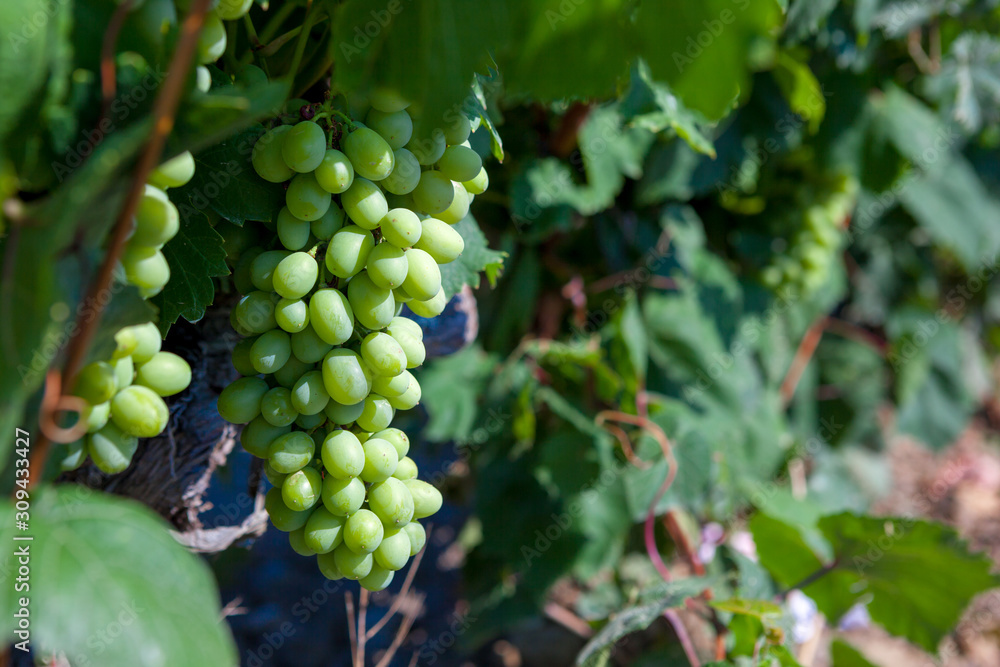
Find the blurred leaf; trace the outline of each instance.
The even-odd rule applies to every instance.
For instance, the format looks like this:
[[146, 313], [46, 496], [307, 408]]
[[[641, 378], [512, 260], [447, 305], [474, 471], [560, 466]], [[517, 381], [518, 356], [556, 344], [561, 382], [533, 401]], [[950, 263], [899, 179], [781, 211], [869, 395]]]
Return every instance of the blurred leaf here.
[[[180, 546], [170, 535], [167, 524], [140, 504], [74, 485], [45, 489], [33, 497], [30, 527], [31, 542], [11, 542], [14, 525], [13, 507], [5, 505], [3, 527], [7, 544], [27, 545], [33, 554], [30, 599], [32, 645], [65, 655], [76, 664], [99, 664], [106, 667], [133, 666], [137, 663], [213, 667], [237, 663], [236, 648], [225, 623], [221, 621], [217, 588], [207, 564]], [[12, 639], [12, 597], [3, 597], [4, 640]], [[10, 596], [15, 579], [10, 576], [3, 589]]]
[[986, 33], [966, 33], [959, 36], [951, 45], [947, 54], [941, 62], [940, 70], [926, 79], [925, 90], [928, 96], [942, 104], [954, 120], [970, 134], [978, 132], [984, 125], [1000, 121], [1000, 39]]
[[157, 323], [163, 336], [180, 316], [190, 322], [197, 322], [204, 316], [206, 308], [214, 302], [215, 290], [212, 278], [229, 275], [223, 237], [210, 225], [206, 214], [185, 207], [181, 213], [181, 225], [178, 234], [165, 245], [162, 250], [169, 264], [171, 277], [163, 291], [150, 300], [160, 308], [160, 316]]
[[784, 32], [785, 38], [800, 42], [815, 34], [821, 25], [830, 15], [838, 5], [838, 0], [794, 0], [788, 10]]
[[487, 104], [482, 87], [482, 82], [487, 81], [492, 83], [494, 78], [499, 78], [499, 76], [491, 77], [487, 77], [477, 74], [473, 86], [473, 94], [478, 106], [473, 112], [482, 122], [490, 136], [491, 152], [494, 158], [499, 162], [503, 162], [504, 156], [504, 152], [502, 138], [494, 123], [487, 109]]
[[877, 667], [865, 658], [860, 652], [844, 641], [840, 639], [835, 639], [831, 645], [831, 657], [832, 665], [839, 667]]
[[714, 158], [716, 154], [710, 138], [711, 132], [710, 124], [698, 113], [690, 110], [674, 95], [666, 85], [652, 80], [648, 66], [644, 61], [640, 61], [633, 67], [629, 90], [622, 96], [619, 107], [627, 126], [643, 128], [654, 133], [659, 133], [669, 128], [680, 138], [696, 151]]
[[442, 288], [449, 299], [467, 284], [474, 288], [479, 288], [481, 276], [484, 272], [491, 287], [496, 285], [496, 281], [502, 270], [506, 253], [491, 249], [476, 220], [470, 214], [451, 227], [462, 235], [465, 245], [464, 251], [458, 258], [447, 264], [441, 265]]
[[422, 434], [425, 439], [434, 442], [450, 441], [469, 442], [472, 434], [477, 426], [487, 428], [489, 432], [495, 434], [509, 417], [493, 411], [486, 415], [486, 423], [477, 425], [478, 409], [478, 399], [498, 362], [494, 356], [485, 354], [478, 346], [471, 346], [451, 356], [438, 359], [428, 365], [417, 374], [422, 390], [422, 402], [428, 413], [429, 421]]
[[735, 614], [748, 615], [760, 619], [771, 616], [778, 616], [782, 614], [781, 607], [773, 602], [762, 600], [750, 600], [737, 598], [733, 598], [728, 600], [713, 600], [708, 602], [709, 606], [719, 610]]
[[792, 111], [807, 121], [810, 133], [816, 133], [823, 119], [826, 109], [826, 100], [822, 86], [806, 63], [798, 61], [789, 51], [782, 51], [777, 58], [774, 76]]

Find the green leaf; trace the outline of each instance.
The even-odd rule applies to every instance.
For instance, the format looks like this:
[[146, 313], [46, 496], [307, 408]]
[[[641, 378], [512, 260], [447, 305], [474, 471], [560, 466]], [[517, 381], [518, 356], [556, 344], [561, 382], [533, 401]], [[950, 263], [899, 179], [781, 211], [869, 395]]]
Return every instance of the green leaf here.
[[977, 133], [985, 125], [1000, 121], [1000, 38], [984, 33], [964, 33], [954, 40], [941, 64], [940, 70], [926, 79], [924, 87], [926, 93], [930, 98], [943, 104], [948, 114], [970, 134]]
[[707, 602], [709, 605], [719, 610], [741, 615], [748, 615], [760, 619], [771, 617], [776, 617], [782, 615], [782, 610], [780, 606], [772, 602], [763, 600], [750, 600], [737, 598], [733, 598], [728, 600], [715, 600]]
[[241, 225], [247, 220], [272, 221], [284, 204], [285, 194], [281, 184], [269, 183], [258, 176], [251, 163], [253, 145], [264, 132], [264, 127], [254, 126], [233, 135], [219, 143], [195, 155], [196, 170], [193, 179], [185, 186], [170, 191], [181, 213], [193, 219], [193, 213], [209, 208], [233, 223]]
[[704, 590], [712, 586], [712, 580], [704, 578], [690, 578], [679, 581], [663, 583], [643, 593], [643, 599], [648, 601], [621, 611], [616, 615], [590, 640], [577, 657], [576, 664], [580, 666], [589, 667], [599, 664], [600, 656], [610, 650], [617, 641], [625, 636], [645, 629], [667, 610], [681, 606], [686, 598], [698, 595]]
[[831, 645], [831, 657], [832, 665], [839, 667], [877, 667], [869, 661], [856, 649], [841, 639], [835, 639]]
[[778, 57], [774, 73], [775, 78], [792, 111], [807, 121], [811, 133], [816, 133], [826, 112], [826, 102], [824, 92], [821, 85], [807, 64], [798, 60], [788, 51], [782, 51]]
[[669, 129], [682, 139], [694, 150], [715, 159], [716, 154], [711, 138], [711, 126], [700, 114], [685, 107], [682, 101], [674, 95], [666, 85], [652, 80], [648, 66], [643, 60], [633, 68], [630, 86], [618, 105], [628, 127], [638, 127], [656, 133]]
[[467, 284], [475, 288], [479, 287], [482, 273], [484, 272], [491, 287], [496, 286], [496, 281], [502, 270], [507, 253], [491, 249], [476, 220], [470, 214], [451, 227], [460, 233], [465, 243], [464, 251], [457, 259], [441, 266], [442, 287], [448, 299], [457, 293]]
[[674, 1], [642, 3], [636, 13], [635, 23], [641, 51], [649, 64], [654, 78], [667, 82], [688, 108], [701, 112], [708, 120], [716, 120], [726, 115], [736, 100], [748, 90], [751, 72], [769, 58], [777, 30], [782, 20], [782, 11], [774, 0], [748, 0], [738, 3], [727, 0], [707, 0], [696, 3]]
[[784, 33], [784, 37], [799, 42], [804, 40], [818, 31], [821, 24], [825, 21], [838, 5], [838, 0], [795, 0], [788, 10]]
[[[138, 661], [143, 664], [215, 667], [237, 663], [236, 647], [221, 617], [216, 585], [207, 564], [181, 547], [170, 535], [167, 525], [143, 505], [72, 484], [43, 490], [32, 497], [29, 542], [13, 542], [14, 510], [10, 504], [4, 505], [2, 533], [6, 544], [29, 547], [31, 555], [30, 605], [33, 646], [64, 654], [75, 664], [99, 664], [103, 667], [133, 667]], [[14, 577], [9, 577], [1, 597], [4, 640], [12, 639]]]
[[[498, 362], [495, 356], [486, 354], [477, 346], [471, 346], [453, 355], [434, 360], [417, 374], [424, 395], [422, 401], [427, 411], [429, 420], [421, 435], [429, 441], [438, 442], [453, 440], [466, 443], [470, 440], [477, 425], [478, 409], [478, 398], [482, 393]], [[490, 413], [487, 418], [501, 421], [492, 432], [503, 425], [506, 417]]]
[[206, 309], [214, 300], [215, 290], [212, 278], [229, 274], [223, 237], [211, 226], [206, 214], [186, 208], [181, 214], [181, 225], [178, 234], [162, 248], [170, 267], [171, 278], [162, 292], [151, 299], [160, 309], [158, 325], [164, 336], [178, 317], [182, 317], [191, 322], [196, 322], [203, 317]]
[[498, 162], [503, 162], [504, 154], [502, 139], [489, 113], [487, 103], [482, 86], [483, 82], [499, 86], [499, 75], [487, 77], [477, 74], [473, 86], [473, 94], [479, 108], [472, 111], [486, 129], [490, 137], [491, 153]]

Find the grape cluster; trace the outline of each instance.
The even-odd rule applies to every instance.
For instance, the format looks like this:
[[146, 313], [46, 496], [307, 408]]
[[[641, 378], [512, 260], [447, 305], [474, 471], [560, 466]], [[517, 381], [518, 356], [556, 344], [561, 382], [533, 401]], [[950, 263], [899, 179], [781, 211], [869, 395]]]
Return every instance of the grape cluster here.
[[116, 347], [110, 361], [93, 362], [85, 366], [78, 375], [72, 393], [84, 399], [87, 405], [79, 417], [86, 425], [86, 436], [68, 446], [68, 451], [61, 463], [62, 470], [72, 470], [82, 465], [89, 455], [99, 469], [110, 474], [121, 472], [127, 468], [138, 446], [138, 438], [156, 436], [165, 429], [170, 413], [163, 398], [183, 391], [190, 384], [191, 370], [186, 361], [178, 355], [161, 350], [161, 335], [153, 322], [121, 329], [115, 336]]
[[806, 188], [807, 195], [802, 207], [796, 207], [796, 230], [783, 253], [773, 259], [771, 264], [762, 271], [761, 278], [765, 285], [773, 289], [791, 288], [803, 295], [809, 295], [825, 284], [828, 279], [842, 243], [844, 221], [854, 207], [858, 186], [856, 180], [849, 176], [841, 175], [826, 182], [819, 188]]
[[243, 296], [232, 312], [232, 327], [244, 337], [233, 350], [233, 364], [242, 377], [223, 390], [218, 402], [219, 414], [232, 423], [245, 424], [240, 441], [250, 454], [266, 459], [265, 473], [272, 485], [264, 502], [274, 526], [287, 533], [296, 552], [317, 557], [321, 572], [330, 579], [353, 578], [370, 591], [384, 589], [398, 570], [423, 547], [426, 532], [416, 520], [430, 516], [442, 506], [441, 492], [418, 478], [406, 433], [390, 426], [396, 410], [412, 409], [421, 399], [421, 387], [410, 371], [424, 361], [423, 331], [415, 321], [397, 315], [403, 302], [417, 315], [434, 318], [446, 307], [439, 265], [455, 260], [465, 248], [463, 238], [451, 225], [466, 217], [473, 194], [484, 192], [487, 182], [480, 156], [467, 145], [472, 125], [464, 117], [425, 140], [415, 139], [406, 103], [393, 94], [374, 94], [364, 124], [349, 119], [344, 113], [320, 109], [313, 119], [272, 127], [255, 144], [251, 160], [257, 173], [268, 182], [287, 183], [285, 205], [276, 217], [270, 250], [258, 247], [242, 250], [234, 270], [234, 283]]

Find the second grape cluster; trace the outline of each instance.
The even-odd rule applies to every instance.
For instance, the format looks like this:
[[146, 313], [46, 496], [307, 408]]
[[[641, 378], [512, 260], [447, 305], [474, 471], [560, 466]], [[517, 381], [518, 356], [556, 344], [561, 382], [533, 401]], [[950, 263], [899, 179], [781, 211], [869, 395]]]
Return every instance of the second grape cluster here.
[[244, 337], [235, 347], [232, 363], [242, 376], [221, 393], [218, 412], [231, 423], [246, 424], [240, 440], [248, 452], [267, 461], [264, 471], [273, 485], [265, 504], [274, 526], [289, 533], [293, 549], [305, 555], [317, 555], [321, 572], [330, 579], [351, 578], [370, 590], [383, 590], [398, 570], [423, 547], [426, 533], [417, 520], [434, 514], [443, 503], [439, 490], [418, 479], [406, 434], [390, 426], [396, 410], [412, 409], [421, 399], [420, 385], [410, 371], [424, 361], [423, 333], [417, 323], [398, 314], [403, 302], [417, 315], [434, 318], [447, 305], [439, 265], [453, 261], [465, 250], [462, 236], [451, 226], [466, 217], [472, 197], [488, 185], [480, 156], [467, 145], [472, 123], [463, 116], [422, 138], [415, 137], [407, 103], [394, 94], [373, 94], [363, 124], [327, 107], [304, 114], [312, 118], [271, 128], [255, 143], [252, 160], [256, 172], [267, 181], [287, 184], [285, 205], [278, 214], [268, 244], [242, 251], [234, 270], [234, 283], [243, 295], [232, 315], [233, 328]]

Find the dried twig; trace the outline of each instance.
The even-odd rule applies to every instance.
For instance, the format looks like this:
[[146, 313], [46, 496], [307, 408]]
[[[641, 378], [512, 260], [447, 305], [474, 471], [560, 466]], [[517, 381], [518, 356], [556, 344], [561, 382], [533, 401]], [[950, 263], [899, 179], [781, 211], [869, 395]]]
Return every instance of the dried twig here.
[[399, 609], [409, 592], [417, 570], [427, 549], [433, 526], [429, 526], [426, 530], [426, 539], [424, 547], [414, 558], [408, 571], [402, 587], [399, 593], [386, 613], [371, 628], [367, 633], [367, 639], [372, 639], [391, 619]]

